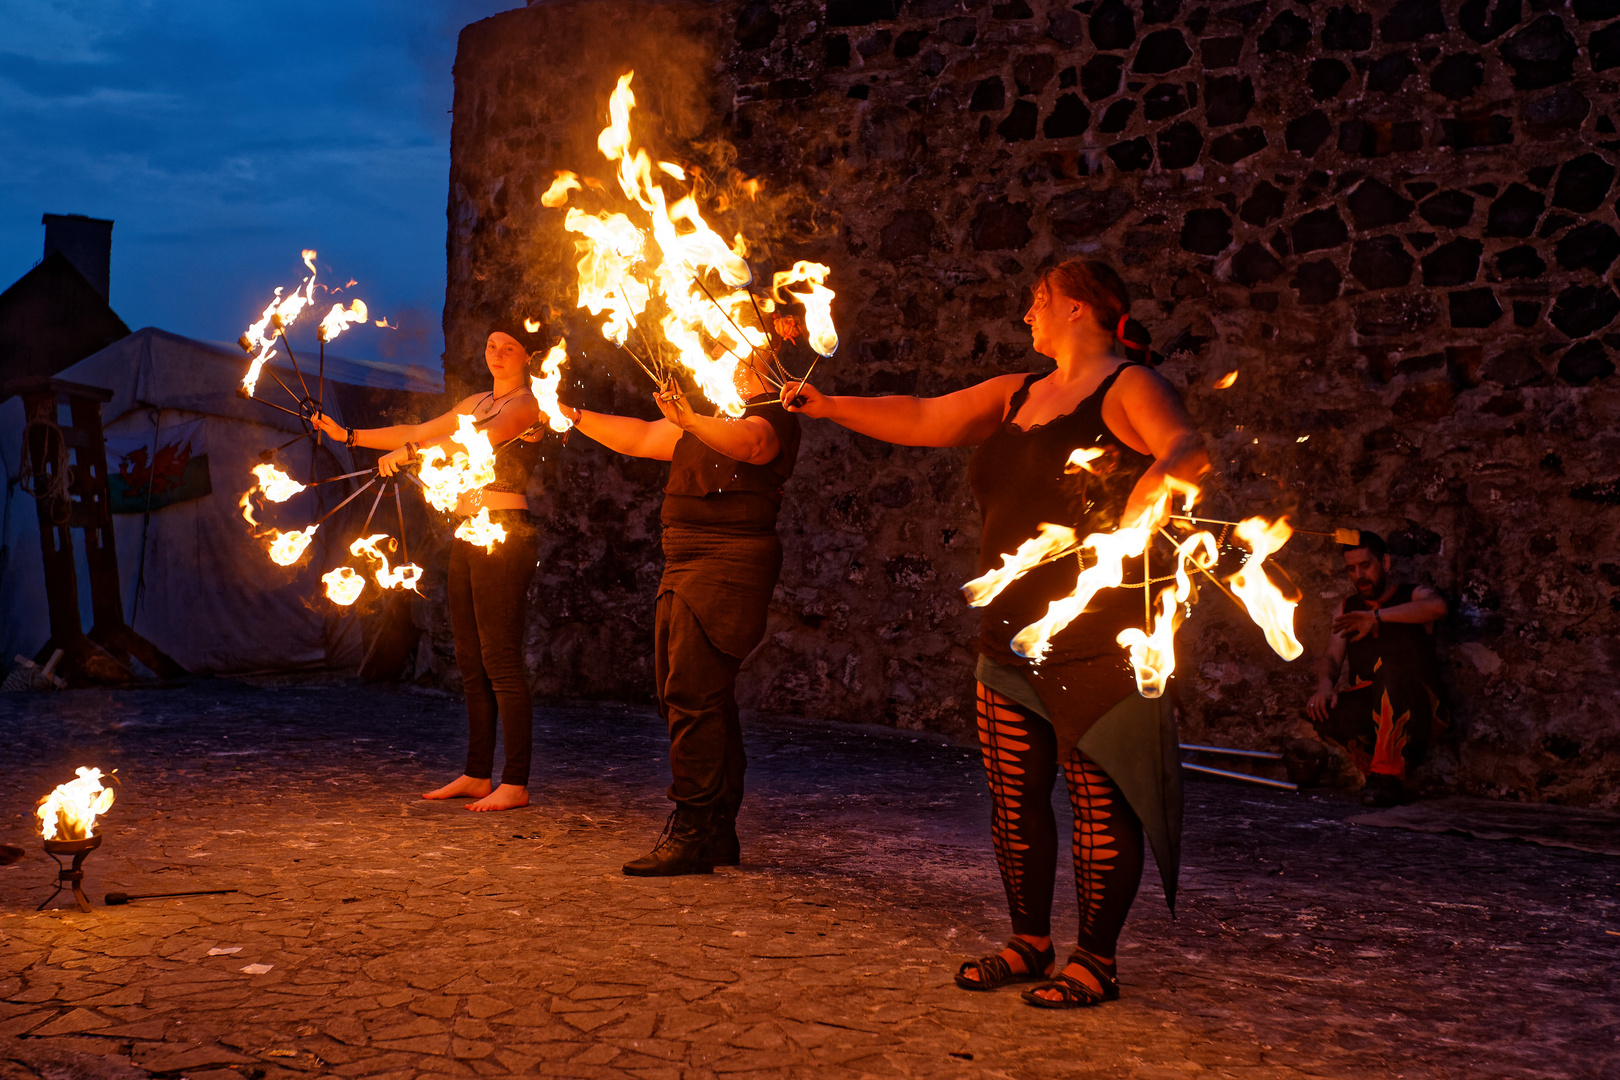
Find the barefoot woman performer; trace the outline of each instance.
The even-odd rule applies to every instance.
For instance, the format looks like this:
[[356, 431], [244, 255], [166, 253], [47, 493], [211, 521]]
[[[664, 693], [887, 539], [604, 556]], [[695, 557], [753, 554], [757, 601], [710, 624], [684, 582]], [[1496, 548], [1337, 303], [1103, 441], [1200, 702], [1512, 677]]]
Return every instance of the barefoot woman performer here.
[[735, 385], [749, 406], [741, 419], [700, 414], [671, 384], [655, 396], [663, 419], [651, 421], [563, 407], [578, 431], [620, 454], [672, 461], [661, 512], [665, 565], [655, 604], [654, 668], [658, 707], [669, 728], [672, 783], [667, 796], [676, 805], [654, 850], [622, 867], [629, 876], [669, 876], [711, 872], [715, 865], [738, 865], [740, 852], [734, 824], [742, 798], [746, 763], [734, 687], [741, 663], [763, 638], [769, 602], [781, 567], [782, 549], [774, 528], [786, 481], [792, 473], [800, 438], [798, 419], [785, 412], [751, 369], [739, 364]]
[[[425, 799], [473, 798], [470, 811], [496, 811], [525, 806], [532, 753], [533, 703], [521, 647], [525, 625], [528, 585], [534, 570], [538, 539], [523, 491], [539, 455], [539, 443], [518, 439], [497, 452], [495, 482], [478, 491], [464, 494], [455, 509], [459, 520], [487, 507], [491, 519], [506, 528], [506, 539], [492, 550], [453, 538], [449, 565], [448, 604], [457, 664], [463, 679], [469, 722], [469, 749], [464, 774], [444, 787], [423, 794]], [[453, 410], [422, 424], [351, 430], [319, 415], [314, 420], [324, 433], [351, 445], [391, 450], [377, 462], [382, 476], [391, 476], [424, 446], [446, 446], [463, 413], [488, 422], [482, 427], [496, 447], [516, 437], [536, 422], [539, 409], [526, 380], [530, 350], [542, 344], [520, 324], [500, 324], [487, 338], [485, 360], [494, 381], [491, 391], [466, 397]], [[505, 762], [499, 787], [491, 790], [497, 715], [504, 738]]]
[[[1172, 904], [1179, 846], [1180, 794], [1175, 735], [1160, 701], [1140, 698], [1117, 633], [1143, 619], [1141, 592], [1127, 588], [1106, 590], [1065, 630], [1054, 636], [1047, 657], [1036, 665], [1011, 650], [1011, 639], [1073, 588], [1081, 564], [1072, 556], [1033, 570], [1007, 587], [983, 612], [977, 683], [978, 728], [993, 801], [993, 841], [1010, 908], [1013, 937], [1002, 953], [962, 964], [955, 981], [966, 990], [989, 990], [1011, 982], [1046, 980], [1055, 962], [1049, 927], [1058, 843], [1050, 795], [1059, 767], [1067, 778], [1074, 817], [1073, 854], [1081, 920], [1078, 947], [1060, 973], [1023, 995], [1031, 1005], [1065, 1009], [1117, 998], [1115, 947], [1140, 881], [1146, 827]], [[1026, 317], [1036, 350], [1057, 360], [1053, 373], [1003, 375], [938, 399], [832, 397], [790, 383], [783, 392], [791, 408], [879, 439], [918, 447], [976, 445], [968, 476], [982, 510], [980, 572], [991, 570], [1048, 521], [1073, 527], [1080, 536], [1114, 530], [1150, 507], [1170, 477], [1192, 481], [1208, 468], [1206, 453], [1174, 389], [1147, 365], [1146, 331], [1127, 318], [1129, 297], [1117, 273], [1100, 261], [1070, 260], [1042, 274]], [[1073, 451], [1099, 449], [1082, 471], [1065, 468]]]

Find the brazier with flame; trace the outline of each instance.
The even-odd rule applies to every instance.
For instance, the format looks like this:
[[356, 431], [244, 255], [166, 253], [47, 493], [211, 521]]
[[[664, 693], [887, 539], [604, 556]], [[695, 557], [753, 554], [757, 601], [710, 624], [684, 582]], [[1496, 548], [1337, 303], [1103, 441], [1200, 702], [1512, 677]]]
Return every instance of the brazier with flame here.
[[[114, 800], [114, 789], [103, 786], [102, 779], [117, 780], [111, 775], [104, 776], [98, 768], [79, 767], [76, 779], [60, 785], [42, 801], [36, 812], [41, 822], [44, 849], [58, 865], [56, 889], [35, 910], [42, 910], [65, 889], [70, 889], [81, 911], [90, 912], [91, 907], [82, 887], [84, 877], [83, 864], [88, 855], [102, 844], [102, 835], [95, 830], [96, 818], [110, 807]], [[71, 863], [62, 862], [70, 857]]]

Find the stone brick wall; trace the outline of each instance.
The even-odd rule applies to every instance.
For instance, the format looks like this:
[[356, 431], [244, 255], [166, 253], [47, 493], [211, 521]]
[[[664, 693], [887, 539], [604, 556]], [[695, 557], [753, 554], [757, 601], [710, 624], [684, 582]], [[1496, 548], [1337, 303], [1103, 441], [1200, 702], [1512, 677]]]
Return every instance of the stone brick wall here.
[[[631, 65], [669, 154], [762, 177], [768, 195], [746, 224], [768, 241], [762, 259], [817, 258], [832, 265], [843, 348], [817, 376], [833, 392], [938, 394], [1000, 372], [1041, 368], [1019, 317], [1037, 266], [1074, 253], [1098, 254], [1119, 266], [1218, 463], [1205, 507], [1216, 515], [1289, 513], [1299, 527], [1368, 526], [1390, 537], [1401, 569], [1444, 590], [1454, 607], [1442, 640], [1458, 721], [1430, 769], [1435, 786], [1511, 797], [1612, 805], [1619, 797], [1615, 631], [1620, 622], [1620, 434], [1616, 433], [1615, 163], [1620, 4], [1614, 0], [1257, 2], [967, 0], [670, 3], [540, 2], [466, 28], [458, 50], [449, 214], [446, 370], [453, 384], [477, 385], [487, 316], [521, 306], [570, 336], [582, 405], [651, 415], [645, 382], [572, 311], [571, 246], [539, 196], [557, 168], [604, 172], [593, 146], [614, 76]], [[747, 706], [965, 734], [974, 620], [954, 591], [972, 572], [978, 517], [964, 482], [965, 451], [895, 449], [812, 421], [781, 524], [787, 557], [767, 640], [744, 673]], [[534, 490], [547, 527], [530, 644], [537, 687], [550, 696], [645, 698], [661, 464], [625, 461], [579, 438], [550, 450]], [[1247, 619], [1210, 593], [1182, 632], [1177, 696], [1189, 735], [1265, 747], [1302, 732], [1309, 658], [1282, 664]], [[1299, 536], [1279, 559], [1305, 588], [1298, 629], [1314, 652], [1342, 584], [1331, 545]]]

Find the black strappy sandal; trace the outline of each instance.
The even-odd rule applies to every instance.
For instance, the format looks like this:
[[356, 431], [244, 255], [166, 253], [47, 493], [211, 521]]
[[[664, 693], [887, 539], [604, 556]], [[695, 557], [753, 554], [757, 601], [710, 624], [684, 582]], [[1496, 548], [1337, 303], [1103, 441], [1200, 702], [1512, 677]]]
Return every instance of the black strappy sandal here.
[[[1046, 980], [1046, 971], [1055, 960], [1055, 952], [1050, 944], [1043, 950], [1037, 950], [1032, 944], [1014, 936], [1006, 946], [1022, 959], [1026, 968], [1026, 972], [1014, 972], [1006, 959], [997, 954], [962, 963], [955, 977], [956, 986], [972, 991], [990, 991], [1015, 982]], [[979, 979], [973, 980], [964, 977], [971, 968], [979, 972]]]
[[[1094, 976], [1102, 988], [1100, 992], [1083, 982], [1060, 972], [1055, 977], [1041, 985], [1025, 991], [1021, 995], [1026, 1004], [1047, 1009], [1071, 1009], [1095, 1006], [1104, 1002], [1118, 1000], [1120, 996], [1118, 979], [1109, 974], [1088, 954], [1077, 952], [1068, 957], [1067, 964], [1078, 964]], [[1040, 997], [1040, 991], [1056, 991], [1061, 995], [1056, 998]]]

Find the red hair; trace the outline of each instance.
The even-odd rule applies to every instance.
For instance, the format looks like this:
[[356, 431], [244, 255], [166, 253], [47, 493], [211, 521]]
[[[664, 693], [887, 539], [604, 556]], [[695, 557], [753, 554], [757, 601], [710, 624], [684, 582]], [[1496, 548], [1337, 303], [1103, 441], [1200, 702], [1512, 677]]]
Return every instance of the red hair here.
[[1131, 358], [1143, 361], [1149, 361], [1151, 336], [1144, 326], [1129, 316], [1131, 300], [1125, 283], [1112, 267], [1099, 260], [1077, 258], [1064, 261], [1048, 268], [1040, 274], [1036, 284], [1089, 305], [1100, 327], [1113, 333]]

